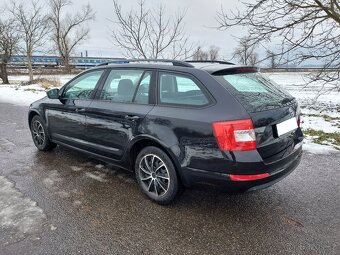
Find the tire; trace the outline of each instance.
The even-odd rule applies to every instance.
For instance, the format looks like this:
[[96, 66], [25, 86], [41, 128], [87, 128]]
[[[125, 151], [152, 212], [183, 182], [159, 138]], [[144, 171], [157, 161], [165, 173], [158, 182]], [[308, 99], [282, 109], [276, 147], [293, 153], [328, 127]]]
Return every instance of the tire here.
[[156, 147], [151, 146], [145, 148], [141, 150], [136, 159], [135, 164], [135, 172], [136, 178], [140, 188], [146, 196], [156, 203], [163, 205], [167, 205], [174, 201], [176, 197], [180, 194], [181, 186], [182, 186], [176, 172], [174, 165], [171, 160], [165, 152], [160, 149]]
[[47, 132], [47, 129], [44, 122], [40, 116], [37, 115], [32, 118], [30, 125], [30, 128], [32, 136], [32, 138], [36, 147], [41, 151], [49, 151], [56, 147], [56, 144], [50, 141], [49, 136]]

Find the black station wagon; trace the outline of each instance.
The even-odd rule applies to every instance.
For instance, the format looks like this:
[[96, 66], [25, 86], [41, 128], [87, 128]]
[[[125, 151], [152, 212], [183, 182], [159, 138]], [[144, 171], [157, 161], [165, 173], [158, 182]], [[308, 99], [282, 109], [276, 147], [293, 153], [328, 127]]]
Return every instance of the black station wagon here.
[[96, 158], [134, 172], [141, 190], [151, 199], [160, 204], [167, 204], [174, 200], [182, 188], [199, 183], [221, 184], [228, 190], [240, 192], [267, 187], [285, 177], [297, 167], [301, 159], [303, 135], [299, 126], [300, 111], [295, 98], [260, 73], [256, 68], [236, 65], [220, 61], [186, 62], [167, 60], [155, 60], [133, 61], [127, 60], [119, 62], [102, 64], [78, 75], [59, 90], [55, 89], [49, 91], [46, 97], [31, 104], [28, 117], [34, 143], [39, 150], [45, 151], [53, 149], [57, 144], [73, 148]]

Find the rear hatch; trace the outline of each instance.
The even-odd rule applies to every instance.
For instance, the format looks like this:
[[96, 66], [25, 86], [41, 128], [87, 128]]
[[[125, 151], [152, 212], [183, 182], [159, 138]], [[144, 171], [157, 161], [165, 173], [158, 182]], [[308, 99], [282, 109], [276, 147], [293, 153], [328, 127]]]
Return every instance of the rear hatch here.
[[283, 158], [291, 154], [294, 149], [301, 144], [303, 137], [299, 124], [300, 112], [297, 101], [284, 89], [260, 73], [254, 68], [242, 67], [244, 68], [232, 68], [219, 71], [212, 74], [229, 92], [235, 96], [238, 101], [242, 104], [249, 114], [252, 120], [254, 126], [256, 137], [256, 143], [257, 149], [264, 161], [269, 163]]

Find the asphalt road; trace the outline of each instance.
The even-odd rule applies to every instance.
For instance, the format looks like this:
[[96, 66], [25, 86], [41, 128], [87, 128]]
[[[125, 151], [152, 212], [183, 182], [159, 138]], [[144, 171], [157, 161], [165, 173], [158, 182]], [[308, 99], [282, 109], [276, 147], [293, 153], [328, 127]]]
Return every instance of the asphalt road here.
[[45, 153], [37, 151], [32, 142], [27, 123], [27, 108], [0, 103], [0, 254], [248, 254], [340, 254], [340, 154], [320, 155], [304, 154], [300, 166], [289, 176], [279, 183], [265, 190], [241, 195], [229, 195], [220, 190], [208, 187], [203, 187], [187, 190], [177, 203], [167, 207], [156, 205], [144, 197], [130, 174], [64, 148], [57, 147], [53, 152]]

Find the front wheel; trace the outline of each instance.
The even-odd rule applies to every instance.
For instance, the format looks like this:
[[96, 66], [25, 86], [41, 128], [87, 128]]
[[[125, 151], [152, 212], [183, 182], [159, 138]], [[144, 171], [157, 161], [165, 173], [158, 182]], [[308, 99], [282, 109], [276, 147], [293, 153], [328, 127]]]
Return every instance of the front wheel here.
[[142, 191], [152, 200], [159, 204], [165, 205], [171, 203], [179, 193], [180, 185], [181, 185], [179, 180], [174, 166], [171, 160], [164, 151], [156, 147], [146, 147], [139, 153], [136, 159], [135, 166], [135, 172], [137, 181]]
[[31, 127], [31, 132], [34, 143], [37, 148], [42, 151], [47, 151], [51, 150], [56, 147], [56, 143], [51, 142], [47, 134], [47, 130], [45, 125], [44, 122], [40, 116], [37, 115], [32, 118], [30, 125]]

